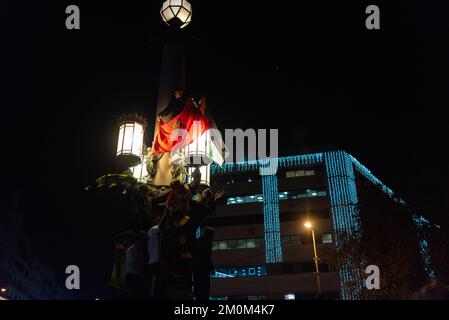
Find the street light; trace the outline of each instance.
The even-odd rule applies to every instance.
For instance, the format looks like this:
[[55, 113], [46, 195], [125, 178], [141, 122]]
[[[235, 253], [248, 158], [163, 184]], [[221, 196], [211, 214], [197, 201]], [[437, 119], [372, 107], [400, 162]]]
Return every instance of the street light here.
[[143, 151], [143, 145], [144, 133], [146, 125], [145, 119], [135, 114], [121, 116], [118, 121], [119, 123], [119, 133], [117, 147], [117, 155], [124, 163], [128, 167], [137, 165], [141, 163], [141, 158]]
[[[198, 167], [200, 171], [201, 175], [201, 178], [200, 183], [210, 186], [210, 173], [211, 165], [209, 164], [210, 165]], [[192, 175], [196, 168], [194, 167], [188, 167], [187, 170], [188, 175], [189, 179], [189, 183], [190, 183], [194, 180], [192, 180]]]
[[306, 228], [311, 229], [312, 235], [313, 244], [314, 256], [313, 260], [315, 265], [315, 272], [317, 284], [318, 294], [320, 298], [321, 295], [321, 286], [320, 282], [319, 263], [318, 265], [319, 259], [317, 253], [316, 245], [315, 236], [312, 224], [309, 222], [307, 222], [303, 224]]
[[3, 294], [4, 293], [7, 291], [6, 288], [1, 288], [0, 290]]
[[163, 3], [160, 13], [163, 20], [167, 25], [172, 26], [179, 26], [179, 28], [183, 28], [190, 24], [192, 17], [192, 6], [188, 1], [184, 0], [168, 0]]
[[141, 157], [141, 163], [135, 166], [131, 167], [130, 168], [132, 174], [134, 178], [138, 180], [140, 182], [145, 182], [148, 177], [147, 165], [147, 161], [148, 157], [144, 155], [142, 156]]
[[193, 132], [192, 143], [184, 147], [185, 159], [185, 164], [189, 167], [198, 167], [205, 166], [209, 165], [212, 161], [210, 157], [210, 135], [208, 130], [201, 134], [201, 129], [199, 126], [194, 128]]

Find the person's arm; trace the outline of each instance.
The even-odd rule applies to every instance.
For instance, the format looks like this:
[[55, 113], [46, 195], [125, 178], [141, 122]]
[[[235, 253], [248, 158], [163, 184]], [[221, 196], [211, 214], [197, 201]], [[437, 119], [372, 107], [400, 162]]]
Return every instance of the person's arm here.
[[165, 117], [169, 115], [173, 112], [173, 106], [174, 104], [172, 100], [169, 105], [163, 110], [158, 114], [158, 117]]

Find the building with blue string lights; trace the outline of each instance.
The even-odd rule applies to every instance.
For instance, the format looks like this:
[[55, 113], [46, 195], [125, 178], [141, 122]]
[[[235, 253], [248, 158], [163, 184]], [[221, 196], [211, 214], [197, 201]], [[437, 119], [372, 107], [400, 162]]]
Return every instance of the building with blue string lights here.
[[[312, 239], [310, 231], [303, 227], [305, 221], [312, 221], [319, 260], [321, 299], [360, 300], [364, 287], [363, 270], [356, 270], [355, 276], [350, 256], [345, 256], [340, 264], [333, 263], [342, 246], [339, 239], [342, 234], [360, 238], [367, 226], [373, 224], [377, 215], [376, 210], [381, 210], [388, 217], [393, 215], [396, 220], [384, 224], [393, 225], [407, 225], [409, 220], [413, 236], [412, 247], [416, 247], [417, 256], [420, 262], [423, 278], [431, 279], [435, 276], [431, 268], [428, 245], [423, 233], [430, 223], [424, 217], [414, 214], [401, 199], [396, 197], [395, 193], [378, 179], [354, 157], [345, 151], [338, 150], [278, 158], [277, 171], [269, 175], [260, 175], [260, 169], [263, 165], [262, 161], [253, 161], [225, 164], [221, 166], [213, 165], [211, 169], [212, 185], [216, 190], [224, 189], [227, 198], [217, 206], [216, 213], [206, 222], [215, 229], [215, 240], [213, 244], [213, 259], [216, 269], [212, 277], [211, 296], [215, 299], [314, 299], [317, 294], [316, 274], [314, 270]], [[365, 191], [371, 187], [378, 192], [381, 199], [375, 203]], [[396, 216], [402, 216], [405, 220], [398, 220]], [[377, 206], [377, 202], [382, 203], [382, 207]]]

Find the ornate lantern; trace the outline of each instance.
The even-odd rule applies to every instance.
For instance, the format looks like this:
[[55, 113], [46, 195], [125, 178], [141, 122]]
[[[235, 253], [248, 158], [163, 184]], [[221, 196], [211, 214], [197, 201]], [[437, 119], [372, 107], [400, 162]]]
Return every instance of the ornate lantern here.
[[143, 146], [144, 133], [146, 126], [146, 120], [136, 114], [132, 115], [126, 115], [119, 118], [119, 133], [117, 149], [117, 155], [123, 163], [125, 165], [128, 167], [135, 166], [142, 162]]
[[141, 163], [137, 165], [130, 168], [134, 178], [135, 178], [140, 182], [146, 182], [148, 177], [147, 164], [147, 156], [142, 156], [141, 159]]
[[210, 155], [211, 150], [210, 147], [210, 136], [209, 131], [205, 131], [202, 135], [198, 137], [200, 130], [195, 130], [194, 136], [196, 136], [191, 144], [187, 145], [184, 149], [184, 154], [185, 158], [184, 160], [185, 164], [189, 167], [200, 167], [208, 165], [212, 162]]
[[[210, 173], [211, 165], [210, 164], [208, 165], [199, 167], [200, 172], [201, 174], [201, 178], [200, 183], [203, 184], [210, 186]], [[187, 182], [191, 183], [192, 181], [192, 173], [194, 172], [195, 168], [193, 167], [189, 167], [187, 171], [189, 179], [189, 181]]]
[[188, 1], [184, 0], [168, 0], [163, 3], [160, 13], [163, 20], [167, 25], [172, 26], [176, 26], [180, 28], [183, 28], [190, 24], [192, 17], [192, 6]]

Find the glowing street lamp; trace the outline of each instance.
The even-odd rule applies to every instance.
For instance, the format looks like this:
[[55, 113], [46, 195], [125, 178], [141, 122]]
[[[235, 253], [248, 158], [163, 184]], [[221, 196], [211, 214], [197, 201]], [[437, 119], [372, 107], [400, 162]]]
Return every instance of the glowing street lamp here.
[[119, 118], [119, 132], [117, 148], [117, 156], [123, 161], [124, 165], [129, 166], [135, 166], [141, 163], [141, 159], [143, 152], [143, 147], [144, 133], [146, 125], [146, 120], [135, 114], [133, 115], [126, 115]]
[[135, 166], [131, 167], [130, 168], [134, 178], [138, 180], [140, 182], [145, 182], [148, 176], [147, 165], [147, 161], [148, 157], [146, 156], [141, 156], [141, 163]]
[[320, 282], [319, 263], [318, 265], [319, 259], [317, 253], [316, 243], [315, 239], [315, 235], [312, 224], [309, 222], [307, 222], [303, 224], [307, 229], [311, 229], [312, 235], [313, 245], [314, 255], [313, 259], [315, 267], [315, 272], [317, 284], [318, 295], [321, 296], [321, 286]]
[[184, 0], [168, 0], [163, 3], [160, 13], [163, 20], [167, 25], [182, 28], [186, 27], [191, 22], [192, 16], [192, 6], [188, 1]]
[[[200, 172], [201, 174], [201, 178], [200, 183], [203, 184], [210, 186], [210, 173], [211, 165], [206, 165], [208, 166], [203, 166], [199, 167]], [[194, 167], [188, 167], [188, 171], [187, 171], [189, 178], [189, 183], [191, 183], [192, 178], [191, 178], [193, 173], [195, 169]]]
[[191, 144], [185, 146], [184, 150], [185, 160], [185, 164], [189, 167], [200, 167], [204, 166], [209, 165], [212, 161], [210, 157], [210, 136], [209, 131], [205, 131], [202, 135], [199, 135], [200, 129], [196, 128], [193, 134], [193, 140]]

